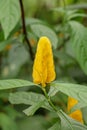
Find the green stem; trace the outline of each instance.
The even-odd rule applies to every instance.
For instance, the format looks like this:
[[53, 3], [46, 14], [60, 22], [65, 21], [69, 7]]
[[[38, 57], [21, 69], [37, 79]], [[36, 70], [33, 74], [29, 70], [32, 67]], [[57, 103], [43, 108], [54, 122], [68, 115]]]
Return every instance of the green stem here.
[[46, 98], [48, 102], [55, 112], [58, 112], [58, 110], [53, 103], [47, 93], [45, 88], [42, 87], [42, 89]]
[[64, 113], [59, 109], [58, 110], [52, 102], [46, 91], [46, 89], [42, 87], [42, 89], [46, 98], [48, 101], [50, 105], [56, 113], [59, 119], [60, 119], [64, 118], [66, 121], [66, 123], [69, 123], [69, 128], [70, 126], [71, 130], [73, 130], [71, 123], [66, 117]]

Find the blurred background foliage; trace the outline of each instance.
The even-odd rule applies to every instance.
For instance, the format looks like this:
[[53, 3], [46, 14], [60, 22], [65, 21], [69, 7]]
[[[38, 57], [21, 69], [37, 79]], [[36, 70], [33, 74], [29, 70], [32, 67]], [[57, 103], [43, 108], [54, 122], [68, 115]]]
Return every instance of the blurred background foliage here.
[[[64, 0], [52, 0], [23, 0], [24, 7], [26, 19], [26, 26], [28, 35], [34, 55], [35, 53], [38, 39], [41, 35], [45, 35], [49, 37], [52, 40], [54, 58], [57, 77], [56, 78], [57, 80], [65, 82], [71, 82], [76, 83], [87, 84], [87, 76], [80, 66], [78, 62], [75, 57], [74, 53], [71, 46], [72, 43], [70, 39], [70, 30], [67, 25], [66, 27], [63, 22], [64, 20], [64, 15], [62, 12], [64, 8], [64, 6], [68, 6], [72, 9], [79, 9], [79, 13], [85, 13], [87, 16], [87, 0]], [[4, 34], [4, 33], [0, 25], [0, 79], [16, 78], [23, 79], [31, 80], [32, 82], [32, 68], [33, 62], [30, 55], [26, 42], [24, 42], [24, 37], [22, 33], [23, 31], [20, 20], [16, 27], [14, 28], [7, 39], [5, 41]], [[45, 110], [41, 109], [38, 110], [33, 117], [26, 117], [22, 112], [23, 109], [27, 107], [28, 106], [22, 105], [16, 105], [12, 106], [8, 101], [8, 91], [0, 91], [0, 130], [25, 130], [23, 129], [30, 130], [34, 130], [32, 129], [41, 130], [47, 130], [55, 121], [56, 123], [56, 116], [52, 113]], [[55, 104], [60, 107], [66, 112], [67, 112], [67, 96], [61, 93], [59, 93], [52, 99]], [[76, 18], [71, 18], [81, 23], [86, 27], [87, 25], [87, 17], [74, 17]], [[27, 91], [35, 91], [39, 93], [41, 91], [35, 87], [33, 88], [26, 88], [14, 90], [10, 90], [10, 92], [14, 91], [18, 91], [22, 90]], [[85, 124], [87, 124], [87, 119], [86, 115], [87, 111], [84, 107], [83, 112], [83, 113]], [[53, 11], [54, 7], [55, 8], [61, 9], [58, 11]]]

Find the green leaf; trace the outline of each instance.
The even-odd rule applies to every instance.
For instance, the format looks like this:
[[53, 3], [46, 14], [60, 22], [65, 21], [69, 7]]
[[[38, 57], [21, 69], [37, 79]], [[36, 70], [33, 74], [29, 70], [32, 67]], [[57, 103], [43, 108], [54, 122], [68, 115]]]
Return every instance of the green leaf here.
[[81, 102], [79, 102], [73, 107], [72, 108], [70, 111], [71, 113], [76, 110], [83, 108], [87, 106], [87, 103]]
[[53, 30], [46, 25], [46, 23], [38, 19], [32, 18], [28, 18], [30, 19], [26, 19], [26, 25], [28, 26], [29, 24], [29, 28], [30, 26], [32, 31], [36, 36], [36, 37], [40, 38], [42, 36], [46, 36], [50, 39], [52, 44], [54, 48], [56, 48], [58, 43], [58, 38], [54, 30]]
[[34, 18], [26, 18], [26, 26], [28, 26], [29, 24], [29, 26], [33, 24], [45, 24], [45, 22], [41, 20]]
[[32, 116], [43, 104], [45, 100], [40, 102], [35, 103], [31, 106], [23, 111], [27, 116]]
[[61, 7], [55, 7], [57, 8], [53, 8], [52, 11], [55, 11], [60, 13], [65, 14], [65, 9]]
[[54, 48], [56, 48], [58, 43], [58, 38], [55, 32], [50, 28], [44, 25], [40, 24], [31, 24], [30, 26], [35, 35], [39, 38], [42, 36], [46, 36], [50, 39], [52, 44]]
[[48, 129], [49, 130], [61, 130], [59, 122], [56, 122], [53, 126]]
[[83, 13], [77, 13], [70, 15], [68, 18], [68, 20], [70, 20], [77, 17], [87, 17], [87, 15]]
[[19, 1], [17, 0], [0, 0], [0, 20], [2, 27], [4, 31], [5, 39], [8, 37], [10, 32], [11, 32], [18, 22], [20, 18], [20, 12]]
[[68, 9], [68, 8], [67, 6], [67, 11], [62, 7], [58, 7], [54, 8], [51, 10], [59, 12], [63, 14], [67, 14], [69, 16], [77, 12], [79, 10], [77, 9], [73, 9], [75, 10]]
[[36, 86], [34, 85], [38, 86], [40, 85], [37, 85], [29, 81], [17, 79], [10, 79], [8, 80], [0, 80], [0, 90], [10, 89], [15, 88], [27, 86]]
[[87, 73], [87, 30], [84, 26], [77, 22], [73, 21], [72, 21], [70, 22], [69, 22], [72, 32], [71, 39], [73, 51], [75, 54], [75, 56], [78, 62], [86, 75]]
[[0, 128], [2, 128], [4, 130], [18, 130], [17, 126], [16, 125], [12, 119], [10, 117], [3, 113], [0, 113]]
[[87, 99], [86, 101], [87, 97], [87, 86], [83, 85], [74, 84], [70, 83], [63, 83], [55, 82], [50, 84], [51, 86], [49, 93], [49, 96], [54, 96], [58, 91], [62, 92], [67, 95], [76, 99], [80, 102], [83, 103], [83, 107], [85, 103], [86, 107], [87, 105]]
[[58, 57], [58, 61], [59, 60], [61, 65], [64, 66], [64, 67], [75, 63], [74, 59], [71, 57], [69, 57], [71, 56], [66, 53], [61, 51], [54, 51], [54, 55], [57, 59]]
[[0, 0], [0, 20], [5, 17], [6, 13], [6, 9], [7, 7], [8, 1], [2, 0]]
[[78, 13], [78, 9], [70, 10], [70, 8], [69, 10], [67, 6], [67, 11], [62, 7], [58, 8], [60, 7], [56, 8], [54, 8], [53, 11], [56, 11], [64, 15], [62, 16], [66, 18], [66, 20], [69, 20], [75, 17], [79, 17], [77, 16], [83, 17], [87, 17], [87, 15]]
[[67, 115], [61, 110], [59, 111], [58, 112], [58, 116], [60, 117], [61, 121], [61, 130], [87, 130], [87, 126], [84, 125], [78, 122], [71, 118]]
[[31, 92], [27, 93], [29, 92], [17, 92], [15, 93], [11, 93], [9, 97], [9, 101], [13, 104], [22, 104], [33, 105], [39, 102], [43, 102], [44, 101], [44, 103], [42, 105], [42, 107], [48, 109], [48, 110], [52, 110], [52, 109], [48, 103], [46, 99], [43, 95]]
[[87, 126], [87, 115], [86, 117], [87, 113], [87, 107], [84, 107], [82, 110], [83, 117], [85, 125], [86, 124]]
[[60, 112], [59, 110], [58, 115], [60, 117], [61, 121], [61, 130], [75, 130], [72, 125], [70, 121], [68, 120], [67, 119], [65, 113], [64, 114], [61, 110]]
[[77, 3], [79, 4], [74, 4], [67, 6], [67, 8], [72, 10], [77, 9], [87, 9], [87, 3]]
[[29, 54], [26, 50], [24, 45], [19, 43], [17, 42], [19, 41], [15, 41], [16, 43], [11, 45], [11, 49], [9, 50], [7, 58], [8, 60], [8, 76], [12, 78], [12, 77], [16, 77], [19, 72], [21, 67], [28, 62], [29, 58]]

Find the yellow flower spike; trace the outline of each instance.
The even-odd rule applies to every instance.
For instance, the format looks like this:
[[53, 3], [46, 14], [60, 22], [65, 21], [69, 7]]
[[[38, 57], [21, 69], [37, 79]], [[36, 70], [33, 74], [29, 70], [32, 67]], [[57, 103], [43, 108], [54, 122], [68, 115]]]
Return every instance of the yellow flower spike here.
[[[75, 119], [80, 122], [83, 123], [83, 119], [81, 110], [77, 110], [68, 115], [71, 117], [74, 119]], [[70, 97], [68, 99], [68, 105], [67, 108], [69, 112], [73, 106], [74, 108], [74, 104], [75, 105], [79, 102], [75, 99]]]
[[47, 37], [44, 36], [40, 38], [37, 46], [37, 50], [36, 52], [33, 68], [33, 75], [32, 73], [33, 78], [33, 82], [37, 84], [41, 84], [43, 88], [44, 87], [45, 87], [47, 82], [48, 83], [49, 83], [54, 80], [56, 76], [54, 64], [52, 50], [51, 42], [50, 41]]

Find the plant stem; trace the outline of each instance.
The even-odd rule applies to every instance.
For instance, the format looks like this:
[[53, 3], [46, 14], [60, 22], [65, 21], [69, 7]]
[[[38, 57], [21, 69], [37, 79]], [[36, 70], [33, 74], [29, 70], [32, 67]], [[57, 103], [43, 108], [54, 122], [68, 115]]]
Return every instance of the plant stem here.
[[42, 87], [42, 89], [46, 98], [48, 102], [55, 112], [58, 112], [58, 110], [52, 102], [46, 91], [46, 89]]
[[30, 42], [28, 38], [27, 33], [25, 22], [25, 17], [23, 4], [22, 0], [19, 0], [21, 12], [22, 24], [24, 37], [29, 49], [29, 51], [32, 61], [34, 58], [34, 57], [31, 45], [30, 46]]
[[73, 130], [71, 123], [67, 118], [63, 112], [62, 113], [61, 109], [56, 108], [54, 104], [52, 102], [46, 91], [46, 89], [42, 87], [42, 89], [44, 93], [44, 94], [48, 101], [50, 105], [56, 113], [58, 117], [58, 119], [62, 120], [62, 118], [66, 120], [66, 124], [67, 122], [69, 124], [69, 128], [71, 128], [71, 130]]

